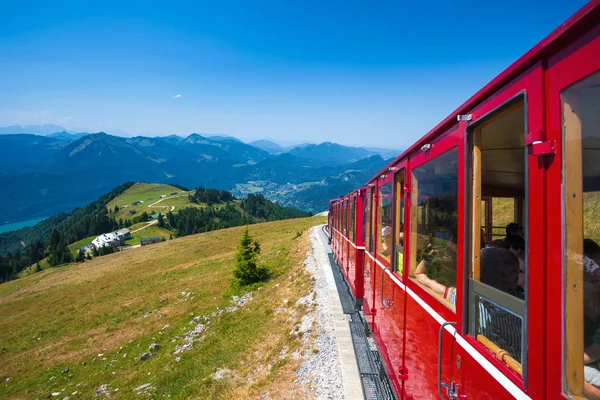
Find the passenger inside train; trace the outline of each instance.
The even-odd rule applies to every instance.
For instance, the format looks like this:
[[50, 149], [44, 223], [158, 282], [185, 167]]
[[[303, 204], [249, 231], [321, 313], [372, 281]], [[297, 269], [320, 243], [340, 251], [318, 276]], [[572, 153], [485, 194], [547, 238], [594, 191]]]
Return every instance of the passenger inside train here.
[[430, 252], [424, 256], [418, 265], [414, 273], [417, 282], [430, 289], [453, 305], [456, 303], [456, 237], [456, 233], [451, 233], [449, 240], [444, 241], [439, 239], [435, 241]]
[[381, 237], [381, 253], [384, 257], [389, 258], [391, 251], [391, 231], [392, 231], [390, 226], [385, 226], [382, 228]]

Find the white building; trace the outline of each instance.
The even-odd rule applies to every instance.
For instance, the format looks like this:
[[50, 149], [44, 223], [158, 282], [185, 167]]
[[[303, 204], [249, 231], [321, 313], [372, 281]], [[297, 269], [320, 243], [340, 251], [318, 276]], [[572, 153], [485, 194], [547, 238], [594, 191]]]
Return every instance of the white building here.
[[132, 238], [132, 236], [129, 229], [122, 229], [112, 232], [103, 234], [95, 238], [92, 243], [96, 249], [107, 246], [109, 247], [122, 246], [125, 244], [125, 241]]

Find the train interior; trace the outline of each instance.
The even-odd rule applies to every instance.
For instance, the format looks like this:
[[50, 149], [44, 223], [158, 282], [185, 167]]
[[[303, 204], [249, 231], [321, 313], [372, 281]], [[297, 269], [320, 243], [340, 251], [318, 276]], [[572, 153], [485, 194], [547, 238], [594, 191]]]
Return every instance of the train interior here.
[[[497, 356], [501, 355], [502, 361], [515, 372], [522, 376], [526, 334], [525, 305], [527, 282], [527, 231], [522, 228], [527, 220], [527, 180], [525, 136], [526, 124], [524, 97], [519, 97], [480, 121], [469, 132], [472, 180], [470, 184], [471, 195], [470, 230], [468, 297], [469, 301], [468, 332]], [[512, 223], [516, 228], [515, 234], [509, 235], [505, 227]]]

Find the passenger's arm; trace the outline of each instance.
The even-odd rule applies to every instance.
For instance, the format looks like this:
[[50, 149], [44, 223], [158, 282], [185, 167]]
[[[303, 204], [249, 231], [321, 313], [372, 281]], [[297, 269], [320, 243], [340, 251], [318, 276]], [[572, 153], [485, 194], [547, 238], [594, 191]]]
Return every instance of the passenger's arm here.
[[600, 359], [600, 344], [594, 342], [586, 347], [585, 346], [584, 353], [584, 364], [588, 364], [596, 361]]
[[584, 382], [584, 394], [587, 399], [594, 400], [600, 400], [600, 389], [593, 385], [587, 382]]
[[426, 274], [426, 264], [424, 259], [418, 265], [415, 271], [415, 277], [417, 281], [423, 285], [431, 289], [442, 296], [444, 296], [447, 287], [434, 280], [429, 278]]

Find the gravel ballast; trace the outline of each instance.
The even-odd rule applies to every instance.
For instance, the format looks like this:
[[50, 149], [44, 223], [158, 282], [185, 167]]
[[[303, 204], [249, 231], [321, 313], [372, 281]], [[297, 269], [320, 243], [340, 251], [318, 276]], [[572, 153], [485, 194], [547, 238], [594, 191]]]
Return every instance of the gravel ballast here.
[[344, 394], [341, 368], [336, 339], [329, 292], [333, 277], [328, 274], [329, 262], [321, 226], [311, 228], [310, 233], [312, 248], [304, 262], [305, 269], [313, 278], [313, 291], [315, 307], [305, 318], [315, 322], [316, 336], [312, 351], [307, 354], [308, 358], [297, 372], [300, 383], [309, 386], [308, 390], [317, 399], [344, 399]]

